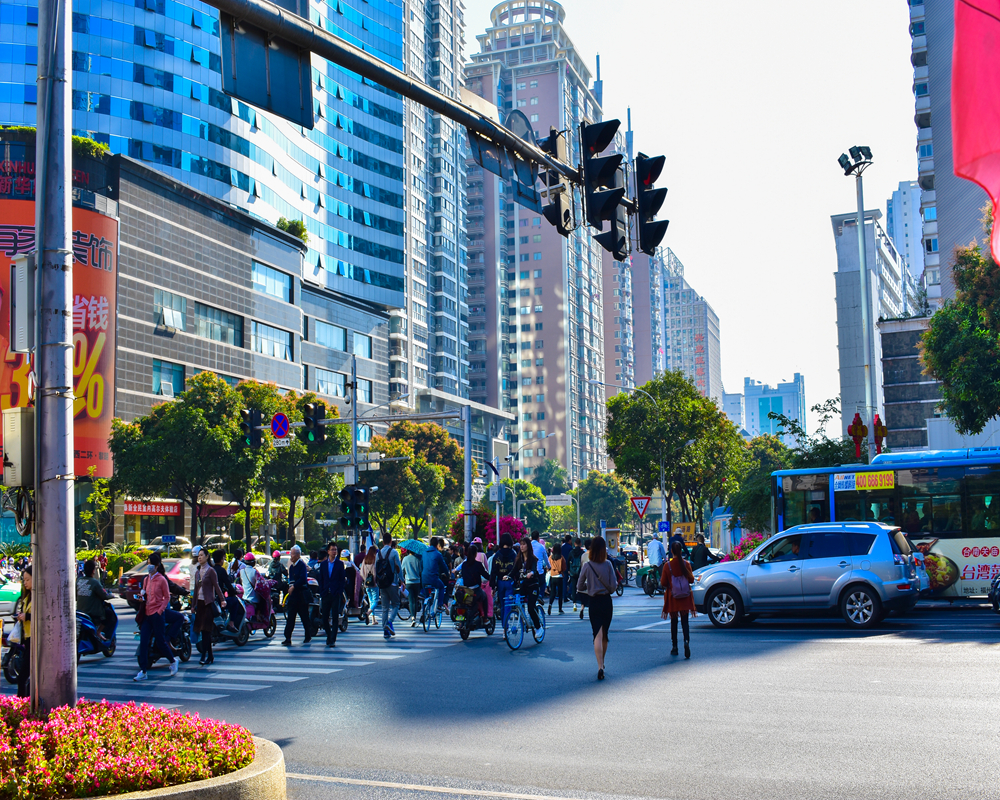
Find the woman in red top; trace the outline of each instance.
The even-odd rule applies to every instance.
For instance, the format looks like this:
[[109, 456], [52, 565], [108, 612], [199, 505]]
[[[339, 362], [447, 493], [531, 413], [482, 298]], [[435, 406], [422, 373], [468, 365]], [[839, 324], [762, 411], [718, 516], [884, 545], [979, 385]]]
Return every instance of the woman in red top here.
[[661, 585], [665, 587], [664, 604], [661, 616], [663, 620], [669, 616], [671, 623], [672, 648], [671, 655], [678, 655], [677, 631], [679, 614], [683, 631], [685, 658], [690, 658], [689, 636], [689, 615], [696, 615], [691, 588], [693, 581], [693, 573], [691, 567], [682, 557], [683, 547], [679, 541], [671, 543], [671, 558], [663, 565], [660, 580]]

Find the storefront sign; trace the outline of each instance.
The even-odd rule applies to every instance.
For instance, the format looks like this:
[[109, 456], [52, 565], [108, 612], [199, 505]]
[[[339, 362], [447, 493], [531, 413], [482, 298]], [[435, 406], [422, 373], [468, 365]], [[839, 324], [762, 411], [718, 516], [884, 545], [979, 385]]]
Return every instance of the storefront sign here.
[[180, 516], [181, 510], [180, 503], [163, 502], [159, 503], [145, 503], [134, 501], [124, 501], [124, 514], [129, 515], [164, 516]]
[[849, 491], [865, 491], [895, 488], [895, 471], [879, 471], [875, 472], [840, 473], [834, 474], [834, 492]]
[[[95, 467], [95, 476], [107, 478], [113, 473], [108, 445], [114, 408], [116, 301], [119, 220], [93, 211], [73, 207], [73, 302], [72, 311], [74, 396], [74, 473], [84, 477], [91, 466]], [[24, 407], [28, 404], [32, 380], [29, 356], [10, 351], [10, 262], [15, 256], [35, 250], [34, 201], [0, 199], [0, 253], [7, 258], [7, 267], [0, 272], [0, 408]]]

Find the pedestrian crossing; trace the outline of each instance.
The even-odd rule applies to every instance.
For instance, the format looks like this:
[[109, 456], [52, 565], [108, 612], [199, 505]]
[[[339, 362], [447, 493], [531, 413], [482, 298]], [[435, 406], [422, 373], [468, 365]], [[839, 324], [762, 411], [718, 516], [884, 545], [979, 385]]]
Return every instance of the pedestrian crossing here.
[[[296, 635], [290, 648], [281, 645], [281, 625], [279, 619], [279, 632], [269, 641], [256, 634], [242, 649], [228, 642], [214, 646], [214, 664], [207, 667], [200, 666], [197, 649], [188, 664], [181, 664], [177, 675], [170, 678], [168, 663], [161, 659], [149, 669], [146, 682], [136, 682], [138, 637], [133, 635], [134, 627], [128, 624], [121, 626], [116, 653], [110, 658], [90, 656], [78, 663], [78, 694], [82, 697], [122, 702], [135, 701], [167, 708], [197, 706], [234, 695], [262, 691], [348, 670], [363, 669], [461, 644], [460, 636], [451, 623], [428, 632], [396, 622], [397, 635], [391, 640], [384, 640], [381, 625], [351, 624], [347, 633], [338, 634], [336, 648], [326, 648], [323, 631], [307, 645]], [[3, 681], [2, 693], [13, 694], [17, 689]]]

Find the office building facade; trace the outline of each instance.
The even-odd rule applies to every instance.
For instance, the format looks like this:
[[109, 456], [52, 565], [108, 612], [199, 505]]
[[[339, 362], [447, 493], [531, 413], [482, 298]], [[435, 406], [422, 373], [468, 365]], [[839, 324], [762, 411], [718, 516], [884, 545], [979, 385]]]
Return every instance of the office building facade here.
[[955, 289], [951, 273], [956, 248], [966, 246], [973, 241], [983, 242], [982, 209], [989, 199], [980, 187], [954, 174], [951, 121], [951, 69], [954, 27], [954, 3], [949, 0], [908, 0], [910, 16], [911, 56], [915, 102], [915, 123], [917, 128], [918, 182], [922, 191], [923, 240], [925, 259], [925, 274], [929, 300], [933, 306], [939, 307], [941, 302], [954, 297]]
[[804, 379], [801, 374], [795, 373], [792, 380], [780, 382], [774, 387], [750, 378], [745, 378], [743, 394], [744, 427], [751, 436], [766, 434], [779, 436], [785, 444], [794, 445], [794, 440], [787, 435], [779, 433], [779, 422], [768, 417], [771, 413], [780, 414], [791, 420], [797, 420], [802, 429], [808, 432], [807, 408], [805, 398]]
[[922, 191], [917, 181], [901, 181], [886, 203], [886, 230], [893, 241], [900, 257], [906, 267], [918, 283], [923, 278], [924, 264], [923, 223], [921, 204]]
[[[468, 166], [468, 207], [470, 322], [470, 398], [518, 415], [510, 436], [515, 475], [530, 479], [534, 469], [545, 460], [556, 459], [567, 469], [571, 480], [584, 478], [589, 471], [608, 468], [602, 447], [604, 388], [589, 381], [605, 381], [602, 251], [583, 224], [565, 239], [538, 213], [515, 203], [511, 185], [472, 162]], [[536, 3], [506, 2], [493, 7], [490, 27], [477, 37], [480, 52], [472, 54], [465, 70], [466, 89], [500, 109], [501, 117], [516, 109], [524, 113], [538, 137], [547, 136], [550, 127], [567, 132], [570, 163], [580, 162], [579, 123], [601, 119], [601, 107], [587, 67], [568, 35], [563, 6], [551, 0]], [[582, 221], [581, 209], [576, 208], [576, 220]]]

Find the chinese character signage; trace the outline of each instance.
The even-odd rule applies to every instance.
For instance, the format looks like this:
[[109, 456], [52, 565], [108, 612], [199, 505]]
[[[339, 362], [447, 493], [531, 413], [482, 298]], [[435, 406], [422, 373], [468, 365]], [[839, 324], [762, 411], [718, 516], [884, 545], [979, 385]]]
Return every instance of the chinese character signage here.
[[[95, 465], [97, 477], [111, 477], [112, 471], [108, 442], [114, 410], [115, 318], [118, 253], [118, 220], [95, 212], [73, 207], [73, 352], [75, 443], [75, 475], [86, 475], [89, 467]], [[23, 407], [29, 403], [30, 365], [28, 356], [10, 352], [10, 263], [15, 256], [34, 250], [34, 205], [33, 201], [0, 199], [0, 252], [7, 260], [7, 269], [0, 269], [0, 351], [4, 355], [0, 371], [0, 408]]]
[[124, 514], [129, 515], [172, 516], [180, 516], [180, 503], [162, 502], [146, 503], [135, 501], [124, 501]]

